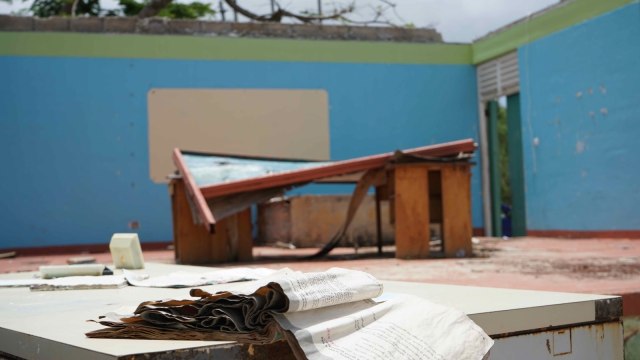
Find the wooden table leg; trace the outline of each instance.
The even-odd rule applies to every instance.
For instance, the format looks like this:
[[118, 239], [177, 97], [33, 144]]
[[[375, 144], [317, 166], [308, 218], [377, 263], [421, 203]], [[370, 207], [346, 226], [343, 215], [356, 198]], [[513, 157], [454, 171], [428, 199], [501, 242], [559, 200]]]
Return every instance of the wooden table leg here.
[[429, 215], [428, 172], [426, 167], [405, 165], [407, 166], [397, 166], [394, 171], [395, 189], [395, 228], [396, 258], [427, 258], [429, 254], [430, 229], [429, 224]]
[[471, 206], [470, 179], [471, 175], [469, 166], [465, 164], [455, 164], [442, 167], [442, 188], [443, 210], [443, 249], [446, 257], [467, 257], [472, 255], [472, 245], [471, 241], [472, 233]]
[[253, 244], [251, 214], [251, 209], [249, 208], [234, 215], [236, 218], [237, 253], [235, 261], [240, 261], [244, 262], [253, 260], [252, 253]]
[[382, 249], [383, 243], [382, 225], [381, 220], [381, 204], [380, 206], [381, 198], [381, 188], [376, 186], [375, 191], [375, 200], [376, 222], [376, 231], [377, 239], [378, 255], [382, 255], [383, 251]]
[[171, 194], [173, 215], [175, 259], [178, 264], [206, 264], [236, 261], [252, 261], [252, 248], [253, 244], [251, 226], [251, 213], [248, 209], [218, 221], [213, 234], [209, 233], [206, 228], [194, 222], [191, 209], [187, 197], [185, 185], [182, 180], [174, 180], [171, 184]]

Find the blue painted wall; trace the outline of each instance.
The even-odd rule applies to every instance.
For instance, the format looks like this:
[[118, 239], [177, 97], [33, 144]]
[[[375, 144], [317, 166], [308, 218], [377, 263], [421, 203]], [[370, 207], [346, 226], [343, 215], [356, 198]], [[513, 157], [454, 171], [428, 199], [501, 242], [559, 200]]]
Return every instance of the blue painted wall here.
[[[165, 60], [22, 57], [0, 57], [0, 160], [2, 166], [0, 212], [0, 248], [106, 243], [113, 232], [127, 232], [129, 221], [139, 221], [138, 231], [143, 241], [169, 241], [172, 237], [169, 197], [165, 186], [152, 183], [149, 177], [147, 127], [147, 91], [152, 88], [251, 88], [326, 89], [329, 95], [331, 155], [336, 160], [470, 137], [477, 138], [477, 116], [475, 70], [472, 65], [411, 65]], [[480, 176], [476, 166], [472, 177], [474, 227], [482, 227]]]
[[[535, 230], [640, 230], [640, 160], [638, 156], [640, 129], [640, 4], [635, 3], [526, 45], [518, 50], [520, 67], [527, 212], [527, 228]], [[534, 146], [535, 138], [540, 142]]]

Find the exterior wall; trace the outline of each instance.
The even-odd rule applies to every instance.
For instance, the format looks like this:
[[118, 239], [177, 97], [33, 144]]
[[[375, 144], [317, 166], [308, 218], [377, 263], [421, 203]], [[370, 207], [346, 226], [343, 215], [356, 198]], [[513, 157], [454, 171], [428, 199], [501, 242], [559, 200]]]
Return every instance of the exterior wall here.
[[[153, 183], [150, 178], [147, 127], [147, 92], [153, 88], [323, 89], [328, 92], [331, 158], [337, 160], [470, 137], [477, 139], [476, 79], [467, 45], [367, 43], [296, 40], [209, 38], [182, 36], [10, 33], [0, 33], [0, 155], [2, 166], [0, 213], [0, 248], [106, 243], [113, 232], [137, 231], [142, 241], [169, 241], [172, 237], [169, 197], [165, 185]], [[482, 227], [479, 173], [476, 169], [472, 178], [474, 226]], [[351, 190], [339, 188], [343, 194]]]
[[524, 152], [527, 210], [527, 228], [534, 233], [562, 234], [562, 231], [602, 231], [606, 234], [640, 234], [640, 180], [640, 161], [637, 157], [638, 134], [640, 134], [640, 72], [638, 68], [640, 56], [640, 5], [636, 2], [601, 16], [520, 47], [518, 51], [521, 77], [521, 106]]

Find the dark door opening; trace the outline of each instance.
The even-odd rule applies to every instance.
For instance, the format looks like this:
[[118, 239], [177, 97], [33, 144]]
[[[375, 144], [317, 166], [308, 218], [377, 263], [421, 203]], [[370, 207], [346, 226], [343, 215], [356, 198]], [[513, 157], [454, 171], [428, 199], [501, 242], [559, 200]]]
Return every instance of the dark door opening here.
[[490, 163], [491, 215], [492, 220], [493, 236], [526, 236], [525, 184], [524, 178], [522, 131], [519, 94], [513, 94], [498, 100], [489, 101], [487, 105], [488, 137]]

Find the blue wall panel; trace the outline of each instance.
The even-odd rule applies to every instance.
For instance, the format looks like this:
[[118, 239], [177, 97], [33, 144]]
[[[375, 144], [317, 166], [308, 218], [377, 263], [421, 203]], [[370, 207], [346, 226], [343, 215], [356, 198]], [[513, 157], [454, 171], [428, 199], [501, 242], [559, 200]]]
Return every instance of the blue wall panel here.
[[[172, 238], [169, 196], [165, 186], [152, 183], [149, 177], [147, 127], [147, 91], [152, 88], [251, 88], [326, 89], [329, 95], [331, 155], [336, 160], [469, 137], [477, 138], [477, 115], [474, 67], [465, 65], [408, 65], [216, 61], [18, 57], [0, 57], [0, 64], [0, 160], [2, 167], [0, 211], [1, 248], [56, 245], [106, 243], [113, 232], [127, 232], [129, 221], [138, 221], [142, 241], [166, 241]], [[482, 227], [479, 172], [475, 169], [473, 179], [474, 226]]]
[[640, 4], [635, 3], [532, 43], [519, 49], [527, 209], [527, 227], [536, 230], [640, 230], [640, 160], [638, 156], [640, 129]]

